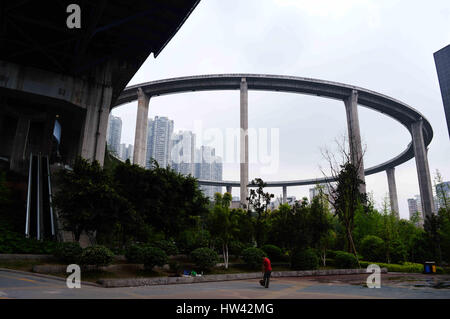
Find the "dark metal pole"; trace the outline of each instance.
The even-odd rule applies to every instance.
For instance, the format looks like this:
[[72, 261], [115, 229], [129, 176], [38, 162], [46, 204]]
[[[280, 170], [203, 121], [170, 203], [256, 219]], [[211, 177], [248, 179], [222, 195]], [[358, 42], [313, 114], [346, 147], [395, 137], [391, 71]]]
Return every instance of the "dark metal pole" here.
[[50, 217], [51, 225], [51, 230], [52, 236], [55, 236], [54, 217], [53, 215], [52, 198], [52, 193], [50, 176], [49, 159], [50, 158], [46, 157], [47, 163], [48, 184], [49, 200]]
[[27, 238], [29, 237], [30, 233], [30, 219], [31, 199], [31, 193], [32, 173], [32, 164], [33, 156], [31, 152], [30, 154], [29, 170], [28, 185], [27, 202], [26, 217], [25, 234]]
[[37, 212], [37, 240], [40, 240], [40, 180], [41, 162], [41, 158], [40, 153], [37, 158], [37, 193], [36, 191], [37, 197], [37, 206], [36, 204]]

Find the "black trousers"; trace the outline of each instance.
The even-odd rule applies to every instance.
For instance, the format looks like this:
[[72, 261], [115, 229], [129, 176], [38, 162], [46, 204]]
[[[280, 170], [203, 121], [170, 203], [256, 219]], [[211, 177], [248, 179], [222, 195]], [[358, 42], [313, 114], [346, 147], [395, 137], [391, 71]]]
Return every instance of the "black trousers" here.
[[269, 283], [271, 274], [271, 271], [266, 271], [264, 274], [264, 278], [265, 288], [268, 288], [269, 287]]

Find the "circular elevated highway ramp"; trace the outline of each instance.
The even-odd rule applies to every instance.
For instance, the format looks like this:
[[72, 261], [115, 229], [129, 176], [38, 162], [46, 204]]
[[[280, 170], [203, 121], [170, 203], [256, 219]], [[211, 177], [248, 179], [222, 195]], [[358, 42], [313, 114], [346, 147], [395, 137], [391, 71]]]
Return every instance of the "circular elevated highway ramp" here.
[[[358, 95], [358, 104], [387, 115], [404, 125], [412, 135], [412, 124], [422, 120], [422, 132], [425, 146], [429, 145], [433, 136], [433, 130], [427, 119], [418, 111], [404, 103], [388, 96], [360, 87], [329, 81], [308, 78], [289, 76], [254, 74], [218, 74], [216, 75], [205, 75], [181, 77], [147, 82], [127, 87], [121, 94], [113, 107], [137, 100], [139, 87], [147, 95], [151, 97], [188, 92], [224, 90], [239, 90], [242, 77], [246, 79], [249, 90], [254, 90], [284, 92], [313, 95], [321, 97], [335, 99], [343, 101], [355, 90]], [[399, 165], [415, 157], [412, 141], [399, 155], [381, 164], [365, 169], [365, 175], [371, 175]], [[285, 181], [267, 181], [267, 187], [275, 187], [309, 185], [333, 180], [332, 176], [323, 178]], [[199, 183], [204, 185], [240, 187], [240, 181], [208, 181], [200, 180]]]

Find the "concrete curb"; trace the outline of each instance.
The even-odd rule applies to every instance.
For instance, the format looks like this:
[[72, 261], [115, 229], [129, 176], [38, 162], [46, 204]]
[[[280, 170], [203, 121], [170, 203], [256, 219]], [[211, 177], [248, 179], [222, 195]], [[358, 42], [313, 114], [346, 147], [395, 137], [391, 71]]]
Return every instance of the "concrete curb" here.
[[[0, 254], [0, 261], [16, 261], [29, 260], [50, 261], [55, 261], [59, 260], [53, 255], [43, 254]], [[115, 255], [114, 257], [114, 261], [124, 261], [127, 259], [122, 255]]]
[[30, 260], [49, 261], [53, 261], [57, 259], [52, 255], [36, 254], [0, 254], [0, 261], [15, 261]]
[[[66, 278], [44, 274], [37, 273], [24, 271], [12, 269], [4, 268], [0, 268], [0, 271], [15, 273], [23, 275], [34, 276], [39, 277], [66, 282]], [[81, 285], [85, 285], [97, 287], [103, 287], [103, 286], [96, 283], [91, 282], [81, 281]]]
[[[143, 264], [116, 264], [114, 265], [103, 266], [97, 267], [93, 265], [89, 265], [81, 266], [82, 271], [91, 270], [97, 270], [113, 272], [117, 271], [126, 270], [131, 270], [133, 271], [145, 269]], [[61, 273], [65, 273], [67, 268], [68, 264], [58, 264], [56, 265], [35, 265], [31, 268], [33, 273], [49, 274]], [[154, 269], [158, 271], [158, 268]]]
[[[102, 279], [97, 282], [102, 286], [108, 288], [145, 286], [156, 285], [185, 284], [209, 282], [226, 281], [236, 280], [257, 279], [262, 277], [261, 272], [256, 272], [254, 273], [224, 274], [222, 275], [206, 275], [198, 277], [167, 277], [145, 278], [117, 279]], [[317, 276], [338, 275], [367, 274], [366, 269], [333, 269], [329, 270], [294, 271], [284, 271], [272, 272], [272, 277], [276, 278], [285, 277], [296, 277]], [[382, 268], [381, 273], [387, 273], [387, 268]]]

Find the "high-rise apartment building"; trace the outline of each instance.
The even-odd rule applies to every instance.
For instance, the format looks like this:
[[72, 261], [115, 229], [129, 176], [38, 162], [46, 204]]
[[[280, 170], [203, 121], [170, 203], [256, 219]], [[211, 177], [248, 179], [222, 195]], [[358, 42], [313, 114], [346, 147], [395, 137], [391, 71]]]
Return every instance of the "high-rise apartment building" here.
[[418, 223], [416, 223], [416, 226], [423, 226], [423, 215], [422, 206], [421, 202], [420, 195], [415, 195], [414, 198], [407, 199], [408, 205], [409, 214], [409, 218], [411, 221], [413, 217], [417, 212], [419, 213], [419, 217], [420, 219]]
[[330, 190], [327, 184], [319, 184], [314, 187], [315, 188], [310, 188], [309, 191], [309, 199], [311, 203], [315, 197], [319, 196], [322, 191], [323, 197], [324, 195], [323, 202], [325, 206], [330, 209], [330, 212], [334, 213], [335, 211], [333, 205], [331, 205], [330, 201], [334, 200], [333, 199], [330, 195]]
[[171, 138], [172, 136], [174, 123], [166, 117], [160, 117], [156, 116], [154, 120], [149, 118], [148, 123], [147, 148], [146, 161], [146, 168], [150, 168], [151, 164], [150, 162], [151, 158], [155, 159], [158, 163], [160, 167], [166, 167], [170, 164], [169, 159], [171, 150]]
[[[196, 150], [195, 155], [194, 176], [201, 180], [222, 181], [223, 165], [221, 157], [215, 155], [215, 149], [211, 147], [207, 146], [201, 146], [200, 149]], [[222, 193], [222, 187], [218, 186], [208, 186], [202, 185], [200, 187], [205, 195], [211, 199], [213, 199], [216, 192]]]
[[107, 135], [107, 146], [109, 150], [113, 152], [118, 156], [119, 156], [120, 150], [121, 134], [122, 130], [122, 121], [120, 117], [118, 117], [111, 115], [110, 114], [108, 122]]
[[436, 202], [438, 206], [436, 212], [441, 207], [447, 207], [447, 209], [450, 205], [450, 181], [445, 181], [447, 182], [443, 182], [436, 185], [436, 197], [435, 202]]
[[190, 131], [183, 131], [172, 135], [171, 144], [171, 149], [169, 162], [172, 168], [176, 171], [184, 175], [189, 175], [195, 176], [195, 135]]
[[129, 145], [122, 143], [120, 146], [119, 156], [122, 160], [126, 161], [128, 158], [132, 164], [133, 160], [133, 153], [134, 149], [133, 145]]
[[450, 45], [449, 45], [434, 53], [434, 57], [438, 76], [444, 108], [444, 112], [446, 117], [447, 124], [449, 136], [450, 138]]

